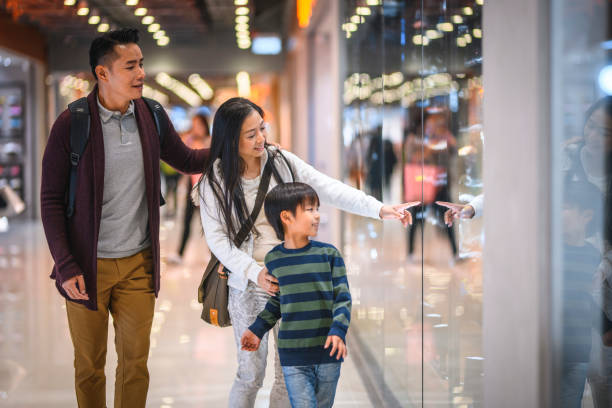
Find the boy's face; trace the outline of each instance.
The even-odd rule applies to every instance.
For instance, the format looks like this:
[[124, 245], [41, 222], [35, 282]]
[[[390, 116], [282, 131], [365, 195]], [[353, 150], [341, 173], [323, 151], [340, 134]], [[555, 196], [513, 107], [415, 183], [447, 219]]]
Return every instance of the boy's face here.
[[313, 237], [317, 235], [320, 221], [319, 207], [317, 203], [307, 203], [304, 205], [298, 205], [294, 216], [290, 211], [284, 211], [285, 214], [284, 221], [286, 231], [286, 235], [298, 234], [310, 237]]
[[562, 213], [563, 223], [563, 235], [566, 240], [573, 240], [578, 237], [582, 237], [586, 232], [587, 226], [593, 216], [592, 210], [586, 210], [580, 209], [577, 205], [569, 204], [564, 204]]

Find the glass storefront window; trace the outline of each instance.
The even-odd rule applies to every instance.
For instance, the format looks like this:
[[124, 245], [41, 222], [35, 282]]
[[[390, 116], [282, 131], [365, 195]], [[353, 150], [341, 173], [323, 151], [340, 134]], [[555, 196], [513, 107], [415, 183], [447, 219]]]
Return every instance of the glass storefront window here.
[[482, 219], [456, 220], [450, 228], [444, 222], [445, 208], [436, 201], [466, 204], [483, 193], [481, 164], [484, 142], [482, 130], [482, 2], [449, 1], [440, 2], [344, 1], [342, 28], [345, 40], [343, 103], [343, 136], [345, 181], [386, 202], [423, 202], [412, 210], [414, 224], [408, 231], [390, 223], [384, 224], [346, 215], [343, 241], [354, 298], [352, 335], [365, 354], [361, 357], [378, 377], [374, 376], [381, 401], [390, 406], [481, 406], [483, 366], [482, 339]]
[[553, 210], [553, 316], [555, 324], [555, 362], [557, 369], [555, 405], [566, 407], [612, 407], [612, 254], [610, 245], [612, 236], [611, 216], [612, 122], [612, 75], [610, 16], [610, 2], [591, 0], [578, 2], [563, 0], [552, 4], [552, 106]]

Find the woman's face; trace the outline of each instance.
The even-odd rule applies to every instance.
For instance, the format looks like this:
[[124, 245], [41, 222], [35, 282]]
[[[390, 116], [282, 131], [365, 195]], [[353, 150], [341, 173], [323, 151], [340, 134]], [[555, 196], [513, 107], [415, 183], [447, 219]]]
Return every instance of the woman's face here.
[[603, 109], [597, 109], [586, 122], [584, 130], [584, 137], [586, 146], [592, 151], [605, 151], [609, 152], [612, 151], [612, 118], [609, 117]]
[[239, 155], [244, 161], [248, 162], [256, 158], [260, 158], [264, 152], [264, 146], [266, 139], [267, 125], [263, 120], [261, 116], [257, 111], [253, 110], [243, 122], [240, 134], [239, 145]]
[[196, 116], [195, 115], [192, 119], [192, 130], [195, 135], [199, 137], [205, 137], [209, 135], [209, 131], [208, 129], [200, 118]]

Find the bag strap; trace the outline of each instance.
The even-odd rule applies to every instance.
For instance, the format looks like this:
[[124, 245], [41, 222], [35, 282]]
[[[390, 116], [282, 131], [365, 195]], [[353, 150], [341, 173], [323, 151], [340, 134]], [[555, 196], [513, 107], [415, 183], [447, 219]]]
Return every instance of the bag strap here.
[[272, 160], [268, 160], [265, 165], [254, 205], [250, 216], [241, 227], [234, 240], [235, 247], [240, 247], [251, 231], [262, 207], [267, 193], [273, 168]]
[[168, 124], [166, 115], [163, 114], [163, 108], [160, 103], [152, 99], [146, 97], [142, 97], [152, 114], [156, 128], [159, 138], [160, 148], [163, 143], [166, 134], [168, 130]]
[[76, 191], [77, 177], [77, 168], [82, 155], [88, 142], [90, 126], [90, 118], [88, 102], [86, 96], [69, 104], [68, 107], [71, 115], [70, 134], [70, 160], [71, 164], [70, 175], [68, 190], [68, 201], [66, 211], [66, 217], [69, 218], [74, 214], [74, 208]]

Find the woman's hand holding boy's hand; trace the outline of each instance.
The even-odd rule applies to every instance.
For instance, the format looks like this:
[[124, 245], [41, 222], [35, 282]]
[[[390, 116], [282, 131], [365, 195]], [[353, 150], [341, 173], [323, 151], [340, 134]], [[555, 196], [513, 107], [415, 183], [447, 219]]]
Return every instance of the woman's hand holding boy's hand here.
[[347, 350], [346, 346], [344, 342], [340, 337], [335, 335], [330, 335], [332, 336], [328, 336], [324, 348], [327, 349], [332, 344], [332, 349], [329, 356], [333, 356], [337, 349], [337, 355], [336, 359], [338, 360], [341, 358], [346, 358], [347, 354]]
[[273, 296], [276, 295], [279, 290], [278, 281], [275, 277], [268, 273], [268, 269], [264, 267], [258, 275], [257, 279], [257, 283], [259, 287], [266, 291], [269, 295]]
[[256, 351], [259, 347], [261, 339], [258, 337], [251, 331], [247, 329], [243, 334], [241, 340], [241, 349], [247, 351]]

